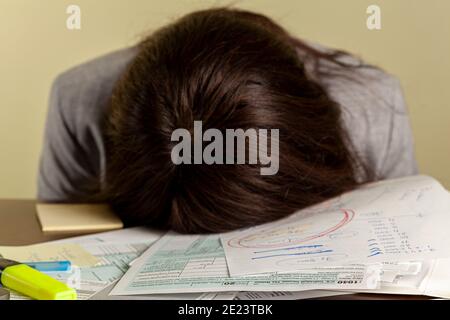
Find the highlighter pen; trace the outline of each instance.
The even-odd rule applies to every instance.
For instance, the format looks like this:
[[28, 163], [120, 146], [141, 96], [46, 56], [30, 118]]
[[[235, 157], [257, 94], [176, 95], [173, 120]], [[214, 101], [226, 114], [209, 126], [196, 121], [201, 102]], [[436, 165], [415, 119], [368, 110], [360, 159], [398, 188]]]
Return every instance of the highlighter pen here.
[[77, 300], [77, 295], [76, 291], [65, 284], [24, 264], [9, 260], [0, 258], [0, 283], [5, 287], [16, 291], [37, 300]]
[[47, 262], [24, 262], [23, 264], [27, 265], [38, 271], [46, 273], [49, 272], [69, 272], [71, 269], [71, 262], [69, 261], [49, 261]]

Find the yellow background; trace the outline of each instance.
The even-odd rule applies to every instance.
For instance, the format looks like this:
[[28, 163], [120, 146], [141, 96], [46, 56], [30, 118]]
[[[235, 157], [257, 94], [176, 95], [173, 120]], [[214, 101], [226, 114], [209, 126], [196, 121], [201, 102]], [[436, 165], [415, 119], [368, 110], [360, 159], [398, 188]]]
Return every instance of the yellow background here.
[[[421, 172], [436, 177], [450, 189], [450, 18], [450, 1], [444, 0], [268, 0], [229, 1], [143, 0], [0, 0], [0, 198], [33, 198], [36, 191], [36, 177], [50, 85], [56, 75], [67, 68], [109, 51], [133, 44], [145, 33], [169, 22], [187, 12], [213, 6], [229, 4], [267, 14], [298, 36], [350, 51], [398, 76], [402, 82], [409, 106], [416, 144], [416, 152]], [[66, 9], [69, 4], [78, 4], [82, 11], [82, 31], [69, 31], [66, 27]], [[366, 27], [366, 8], [371, 4], [380, 5], [382, 12], [382, 31], [369, 31]]]

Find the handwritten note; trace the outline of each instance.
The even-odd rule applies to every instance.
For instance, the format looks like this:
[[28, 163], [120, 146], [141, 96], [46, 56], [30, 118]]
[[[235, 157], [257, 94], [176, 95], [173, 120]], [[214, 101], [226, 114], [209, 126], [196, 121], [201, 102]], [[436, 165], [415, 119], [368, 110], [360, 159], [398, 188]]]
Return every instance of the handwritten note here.
[[290, 272], [313, 265], [341, 265], [351, 263], [369, 263], [391, 261], [406, 261], [450, 257], [450, 238], [447, 233], [450, 223], [450, 198], [448, 192], [434, 179], [424, 176], [415, 176], [370, 184], [321, 204], [296, 213], [285, 219], [248, 229], [225, 234], [221, 238], [225, 251], [230, 274], [234, 276], [270, 272]]

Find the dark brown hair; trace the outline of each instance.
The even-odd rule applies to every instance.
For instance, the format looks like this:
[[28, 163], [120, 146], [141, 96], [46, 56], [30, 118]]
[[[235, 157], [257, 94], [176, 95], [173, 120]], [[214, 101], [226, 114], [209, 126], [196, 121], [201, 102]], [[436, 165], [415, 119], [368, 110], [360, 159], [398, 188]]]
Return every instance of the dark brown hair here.
[[[114, 209], [129, 223], [154, 225], [185, 233], [222, 232], [275, 220], [287, 216], [293, 212], [354, 188], [358, 183], [355, 175], [359, 161], [351, 151], [346, 134], [341, 124], [339, 105], [331, 99], [324, 88], [309, 77], [296, 49], [301, 46], [318, 59], [325, 59], [341, 64], [335, 57], [343, 53], [324, 54], [295, 39], [268, 18], [254, 13], [229, 9], [214, 9], [192, 13], [151, 35], [140, 44], [139, 52], [114, 89], [107, 120], [107, 165], [104, 194]], [[220, 130], [242, 128], [279, 129], [279, 172], [272, 176], [261, 176], [258, 165], [175, 165], [171, 160], [171, 134], [176, 128], [185, 128], [192, 132], [194, 120], [202, 120], [204, 129], [215, 128]]]

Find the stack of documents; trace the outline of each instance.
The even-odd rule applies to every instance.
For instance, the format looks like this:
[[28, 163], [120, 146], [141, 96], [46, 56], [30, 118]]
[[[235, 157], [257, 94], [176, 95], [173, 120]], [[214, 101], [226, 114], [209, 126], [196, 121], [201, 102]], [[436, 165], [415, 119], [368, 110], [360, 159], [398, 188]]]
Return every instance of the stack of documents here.
[[424, 176], [416, 176], [370, 184], [354, 191], [294, 214], [284, 219], [247, 229], [220, 235], [182, 235], [168, 233], [146, 251], [133, 265], [112, 291], [111, 295], [134, 295], [191, 292], [248, 291], [290, 291], [323, 290], [363, 292], [386, 292], [424, 294], [429, 293], [423, 287], [436, 259], [450, 258], [450, 238], [447, 231], [450, 226], [450, 194], [434, 179]]
[[[74, 238], [42, 245], [40, 246], [65, 246], [68, 255], [72, 249], [85, 264], [69, 273], [56, 273], [52, 276], [76, 288], [81, 299], [231, 299], [248, 300], [271, 299], [305, 299], [361, 292], [426, 295], [450, 298], [450, 238], [447, 231], [450, 226], [450, 194], [435, 180], [425, 175], [368, 184], [358, 189], [310, 208], [298, 212], [284, 219], [258, 226], [224, 234], [210, 235], [182, 235], [171, 232], [165, 234], [146, 228], [134, 228]], [[24, 298], [13, 294], [13, 299]]]
[[[131, 267], [109, 294], [120, 296], [198, 292], [264, 292], [269, 291], [296, 292], [316, 290], [424, 294], [450, 296], [450, 286], [437, 288], [433, 279], [444, 272], [446, 258], [450, 258], [450, 238], [447, 231], [450, 226], [450, 195], [435, 179], [423, 175], [369, 184], [359, 189], [302, 211], [278, 221], [221, 235], [183, 235], [168, 233], [148, 249]], [[450, 280], [450, 270], [446, 276]]]

